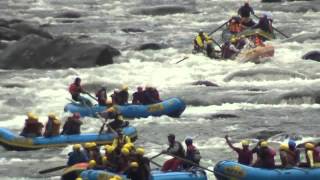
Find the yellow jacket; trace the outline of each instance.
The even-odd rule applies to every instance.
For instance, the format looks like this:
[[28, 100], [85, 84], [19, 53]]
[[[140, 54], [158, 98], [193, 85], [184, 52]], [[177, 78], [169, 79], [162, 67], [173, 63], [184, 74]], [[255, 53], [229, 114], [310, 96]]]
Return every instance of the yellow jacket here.
[[195, 41], [198, 46], [202, 48], [204, 48], [204, 41], [208, 42], [208, 41], [212, 39], [205, 33], [203, 33], [204, 37], [204, 39], [201, 39], [203, 38], [199, 35], [197, 35]]

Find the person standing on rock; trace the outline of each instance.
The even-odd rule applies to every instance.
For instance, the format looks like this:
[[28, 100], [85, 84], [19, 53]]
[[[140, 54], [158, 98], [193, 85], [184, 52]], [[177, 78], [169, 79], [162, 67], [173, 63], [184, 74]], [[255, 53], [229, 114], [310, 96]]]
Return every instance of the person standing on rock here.
[[82, 86], [81, 85], [81, 80], [78, 76], [77, 79], [76, 77], [74, 81], [69, 87], [69, 91], [71, 95], [73, 100], [81, 103], [82, 104], [89, 106], [92, 106], [92, 103], [86, 98], [80, 95], [81, 93], [85, 93], [87, 94], [87, 92], [85, 92]]

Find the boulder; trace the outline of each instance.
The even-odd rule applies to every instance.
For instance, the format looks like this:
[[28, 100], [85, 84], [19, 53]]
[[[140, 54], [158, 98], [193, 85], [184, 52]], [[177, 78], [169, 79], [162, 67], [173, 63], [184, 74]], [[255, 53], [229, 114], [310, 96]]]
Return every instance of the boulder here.
[[83, 15], [81, 13], [73, 11], [68, 11], [61, 13], [55, 16], [57, 18], [79, 18]]
[[197, 81], [191, 84], [194, 85], [201, 85], [214, 87], [218, 87], [218, 85], [210, 81], [206, 81], [206, 80], [203, 81], [199, 80], [201, 81]]
[[143, 44], [136, 48], [136, 50], [158, 50], [167, 48], [167, 45], [155, 43], [145, 43], [147, 44]]
[[146, 32], [144, 30], [137, 28], [125, 28], [121, 29], [122, 31], [127, 33], [134, 32], [132, 33], [142, 32]]
[[35, 35], [29, 35], [24, 37], [19, 41], [9, 46], [0, 53], [0, 69], [25, 69], [29, 68], [48, 69], [75, 68], [83, 68], [106, 65], [113, 63], [113, 57], [121, 54], [118, 50], [108, 45], [102, 45], [91, 43], [82, 43], [73, 39], [66, 37], [59, 37], [53, 40]]
[[184, 6], [172, 5], [162, 5], [160, 6], [147, 7], [136, 9], [137, 10], [133, 11], [133, 14], [148, 15], [166, 15], [170, 14], [185, 13], [191, 12], [192, 11], [188, 8]]
[[10, 24], [10, 28], [17, 31], [23, 36], [31, 34], [35, 34], [41, 37], [52, 39], [53, 39], [52, 35], [47, 32], [43, 30], [38, 26], [38, 27], [22, 22], [20, 23], [16, 23]]
[[320, 62], [320, 51], [311, 51], [309, 52], [302, 57], [302, 59], [308, 60], [312, 60]]
[[20, 33], [17, 31], [13, 29], [11, 29], [7, 27], [1, 27], [0, 25], [0, 40], [8, 40], [6, 41], [18, 40], [22, 37], [21, 33]]

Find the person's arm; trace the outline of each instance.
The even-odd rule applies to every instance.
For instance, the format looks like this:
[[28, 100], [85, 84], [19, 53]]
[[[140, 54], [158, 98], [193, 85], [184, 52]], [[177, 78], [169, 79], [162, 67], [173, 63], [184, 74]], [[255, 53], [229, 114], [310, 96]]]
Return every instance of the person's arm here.
[[227, 134], [225, 137], [226, 142], [230, 148], [234, 150], [235, 152], [236, 150], [236, 149], [232, 144], [229, 139], [229, 137]]
[[309, 164], [311, 168], [314, 167], [313, 153], [311, 150], [308, 150], [307, 155], [308, 160], [309, 158], [309, 163], [311, 164]]
[[239, 52], [240, 50], [236, 48], [232, 43], [230, 46], [230, 49], [236, 52]]
[[250, 12], [254, 15], [255, 14], [253, 9], [254, 8], [250, 7]]

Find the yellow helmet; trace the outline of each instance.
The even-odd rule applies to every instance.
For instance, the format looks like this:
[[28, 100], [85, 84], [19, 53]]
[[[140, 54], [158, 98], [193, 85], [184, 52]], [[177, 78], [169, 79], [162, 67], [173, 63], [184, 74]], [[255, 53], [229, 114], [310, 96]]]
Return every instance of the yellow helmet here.
[[132, 143], [126, 143], [123, 147], [123, 148], [127, 148], [128, 150], [132, 150], [134, 148], [134, 144]]
[[110, 154], [114, 151], [114, 147], [110, 145], [105, 145], [104, 148], [107, 153]]
[[108, 157], [107, 156], [103, 156], [102, 159], [102, 163], [104, 163], [104, 164], [108, 161]]
[[288, 144], [281, 144], [279, 148], [281, 150], [287, 151], [289, 148]]
[[37, 121], [38, 120], [38, 116], [37, 115], [30, 112], [27, 114], [28, 118], [28, 119]]
[[109, 180], [122, 180], [121, 176], [116, 175], [114, 176]]
[[268, 147], [268, 142], [267, 141], [263, 141], [263, 143], [262, 141], [260, 146], [263, 147]]
[[90, 160], [89, 163], [88, 167], [90, 168], [94, 168], [96, 165], [96, 161], [94, 160]]
[[81, 179], [83, 178], [80, 177], [76, 178], [76, 180], [83, 180]]
[[235, 43], [237, 41], [236, 37], [232, 38], [230, 40], [231, 43]]
[[94, 142], [91, 142], [90, 144], [90, 148], [93, 148], [97, 146], [98, 145]]
[[143, 156], [145, 151], [144, 150], [143, 148], [137, 148], [136, 151], [136, 153], [142, 156]]
[[128, 85], [122, 85], [122, 90], [128, 91]]
[[314, 147], [314, 144], [310, 143], [306, 143], [305, 146], [306, 149], [314, 149], [315, 145]]
[[88, 142], [84, 144], [84, 148], [88, 149], [89, 147], [90, 149], [91, 144], [92, 143]]
[[121, 151], [122, 154], [126, 156], [128, 156], [130, 152], [127, 148], [122, 148]]
[[131, 162], [130, 165], [131, 168], [138, 168], [139, 166], [140, 165], [136, 162]]
[[48, 117], [53, 119], [57, 119], [56, 115], [52, 112], [51, 111], [48, 115]]
[[209, 40], [208, 39], [207, 44], [212, 44], [213, 42], [213, 40]]
[[55, 118], [53, 122], [56, 124], [61, 124], [61, 121], [60, 120], [56, 118], [56, 120]]
[[242, 146], [249, 146], [250, 142], [247, 140], [242, 140], [241, 142]]
[[80, 150], [81, 146], [80, 144], [74, 144], [73, 146], [73, 150]]

